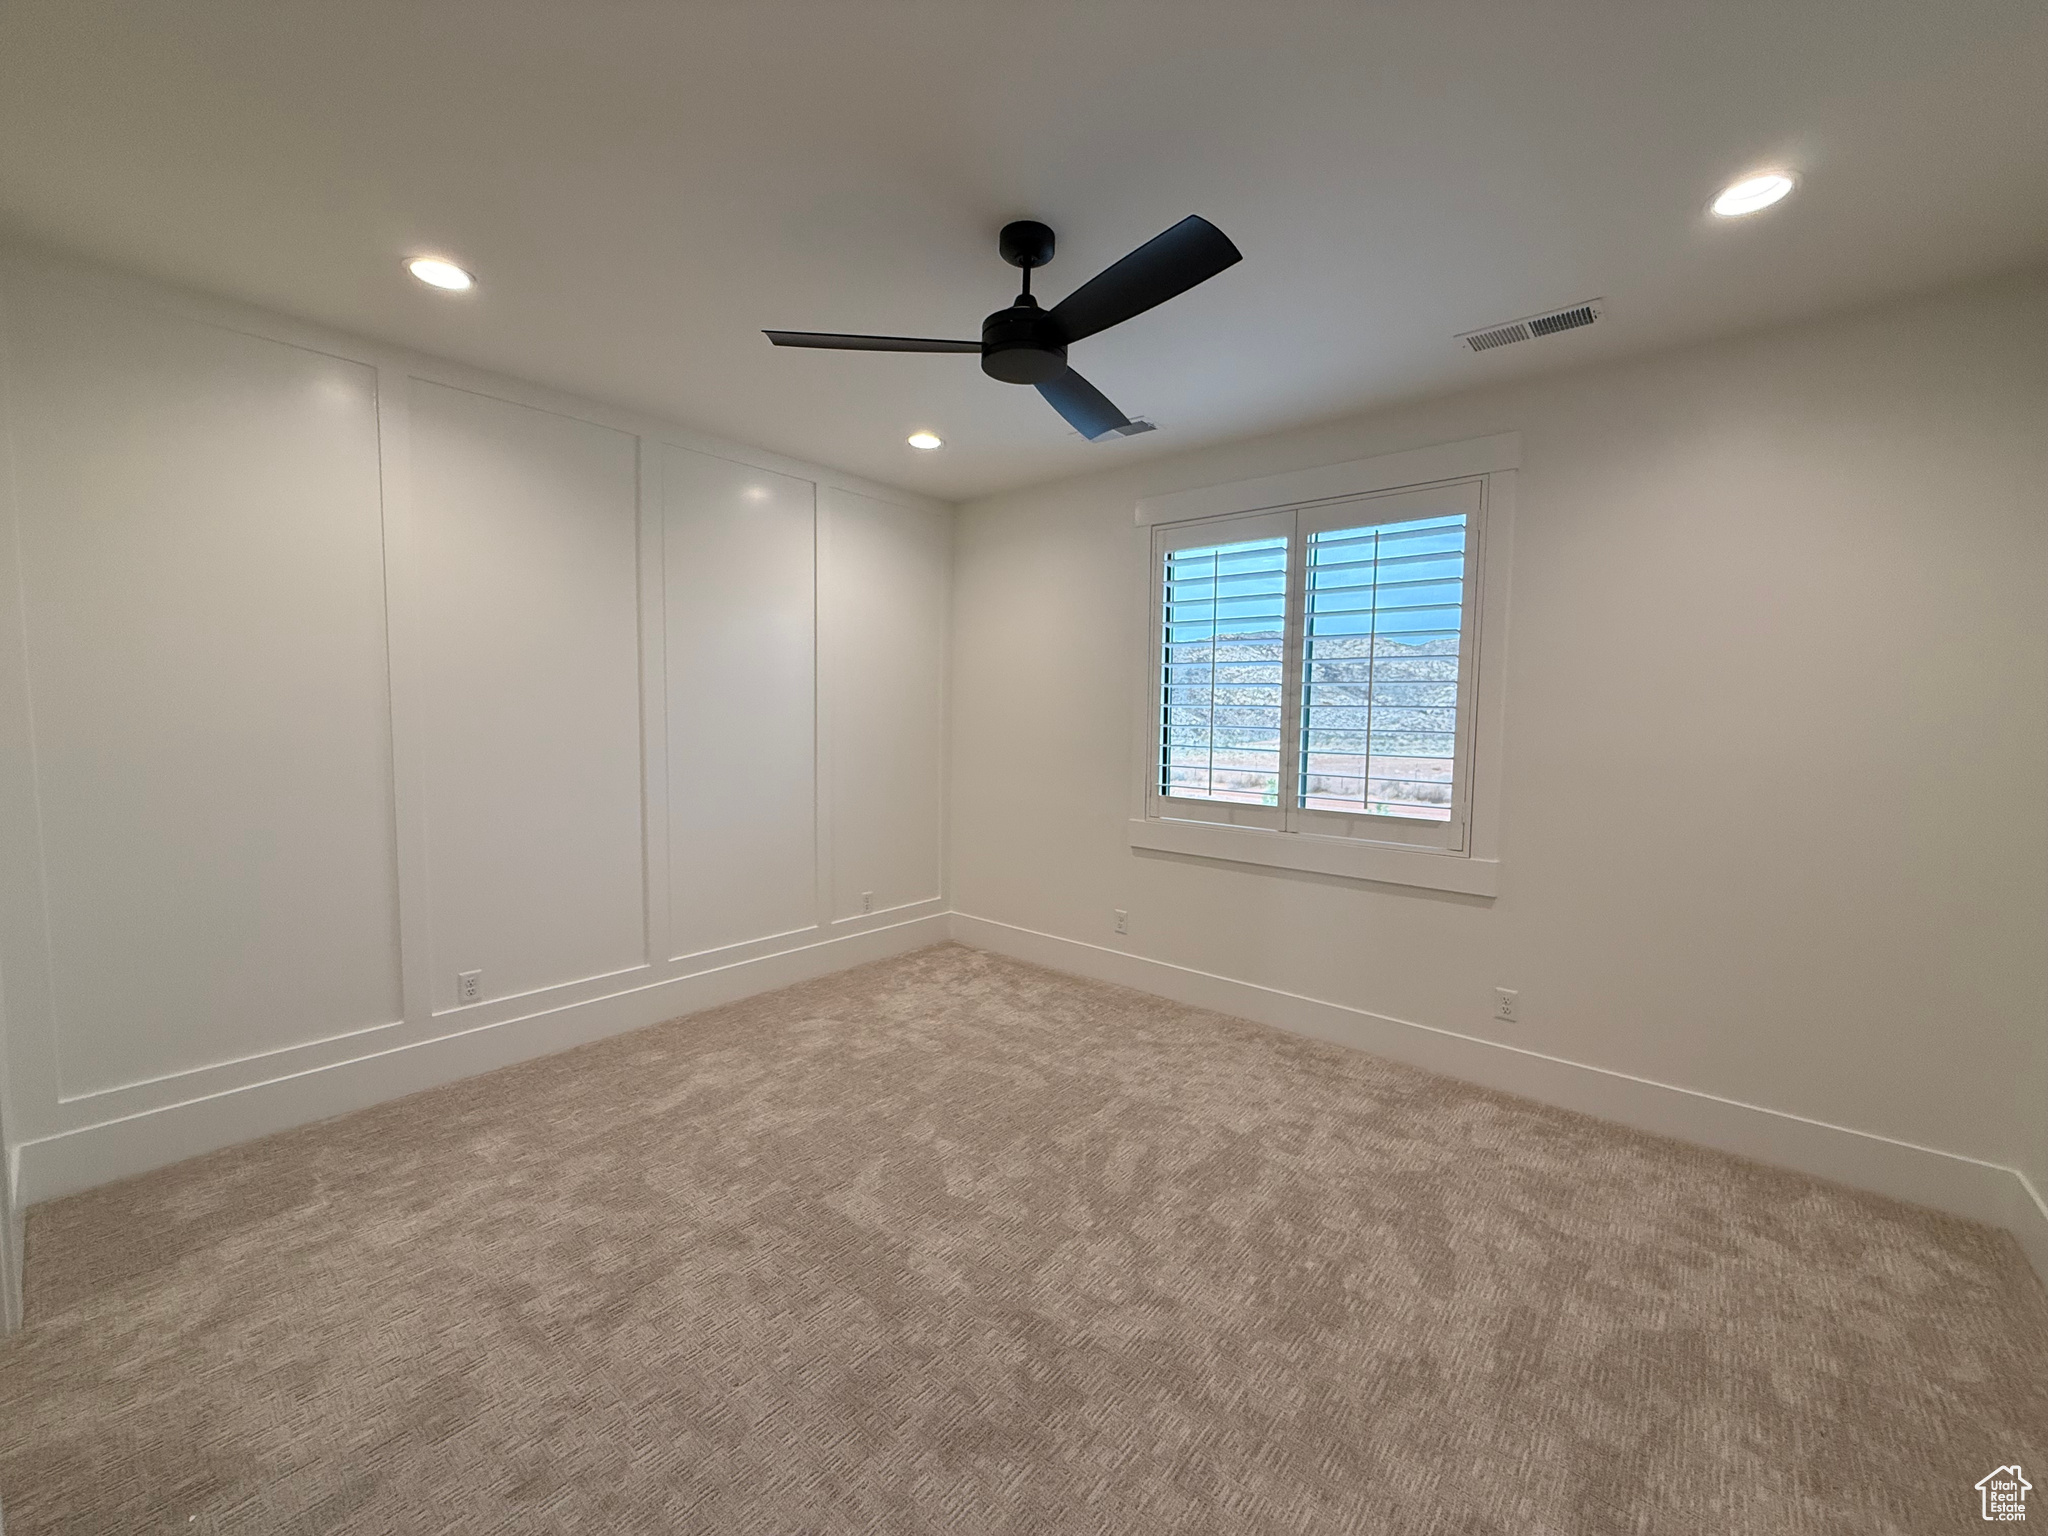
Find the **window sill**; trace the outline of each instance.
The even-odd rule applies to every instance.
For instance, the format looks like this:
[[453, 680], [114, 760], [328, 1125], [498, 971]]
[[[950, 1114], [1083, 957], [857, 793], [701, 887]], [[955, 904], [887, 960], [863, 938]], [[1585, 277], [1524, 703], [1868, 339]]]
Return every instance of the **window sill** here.
[[1127, 822], [1127, 841], [1132, 848], [1316, 873], [1358, 880], [1491, 897], [1498, 895], [1498, 860], [1340, 838], [1218, 823], [1160, 818], [1133, 819]]

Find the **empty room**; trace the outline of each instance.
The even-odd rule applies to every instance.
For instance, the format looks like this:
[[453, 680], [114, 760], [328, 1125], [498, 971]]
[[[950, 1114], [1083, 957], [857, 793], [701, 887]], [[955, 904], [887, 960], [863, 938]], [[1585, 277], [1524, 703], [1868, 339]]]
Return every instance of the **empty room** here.
[[6, 1536], [431, 1536], [435, 1533], [966, 1536], [1927, 1536], [2048, 1520], [2048, 12], [2034, 0], [1784, 0], [1616, 7], [1583, 0], [1047, 0], [9, 1], [0, 16], [0, 1518]]

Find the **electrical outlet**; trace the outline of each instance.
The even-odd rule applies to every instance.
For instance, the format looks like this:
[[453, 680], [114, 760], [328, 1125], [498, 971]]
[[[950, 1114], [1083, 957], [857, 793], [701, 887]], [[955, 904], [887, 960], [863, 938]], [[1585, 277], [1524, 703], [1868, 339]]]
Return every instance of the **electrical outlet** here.
[[862, 904], [862, 910], [864, 914], [871, 913], [874, 909], [874, 892], [864, 890], [861, 894]]
[[480, 998], [481, 986], [481, 970], [473, 970], [459, 973], [457, 979], [457, 1001], [463, 1003], [477, 1002]]
[[1497, 1021], [1506, 1022], [1516, 1022], [1518, 1018], [1517, 1008], [1518, 992], [1507, 988], [1496, 988], [1497, 1003], [1494, 1016]]
[[1114, 933], [1124, 935], [1128, 933], [1128, 921], [1129, 915], [1127, 910], [1118, 909], [1114, 913]]

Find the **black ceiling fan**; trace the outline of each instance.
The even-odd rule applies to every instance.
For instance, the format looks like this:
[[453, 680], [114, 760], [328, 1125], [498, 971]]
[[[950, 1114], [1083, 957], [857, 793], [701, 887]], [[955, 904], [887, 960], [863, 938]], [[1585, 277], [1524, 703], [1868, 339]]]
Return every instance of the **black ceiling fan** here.
[[764, 332], [776, 346], [862, 351], [979, 353], [985, 373], [1007, 383], [1034, 385], [1050, 405], [1086, 438], [1095, 441], [1148, 429], [1132, 420], [1067, 364], [1068, 345], [1134, 317], [1194, 287], [1241, 260], [1241, 253], [1218, 228], [1198, 216], [1190, 216], [1141, 246], [1088, 281], [1048, 311], [1040, 308], [1030, 291], [1031, 271], [1052, 261], [1055, 232], [1039, 221], [1015, 221], [1003, 227], [998, 242], [1003, 259], [1023, 270], [1023, 289], [1014, 304], [985, 318], [980, 341], [779, 331]]

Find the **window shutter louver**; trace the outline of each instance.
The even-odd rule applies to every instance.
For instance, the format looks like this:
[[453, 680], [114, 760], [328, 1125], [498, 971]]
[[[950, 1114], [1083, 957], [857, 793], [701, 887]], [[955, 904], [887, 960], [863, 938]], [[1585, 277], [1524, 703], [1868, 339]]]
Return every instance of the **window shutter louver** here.
[[1160, 793], [1167, 796], [1278, 806], [1283, 775], [1288, 554], [1289, 540], [1279, 537], [1173, 550], [1164, 561]]
[[1300, 803], [1306, 809], [1448, 821], [1452, 816], [1467, 519], [1459, 515], [1317, 532], [1308, 538], [1303, 651]]

